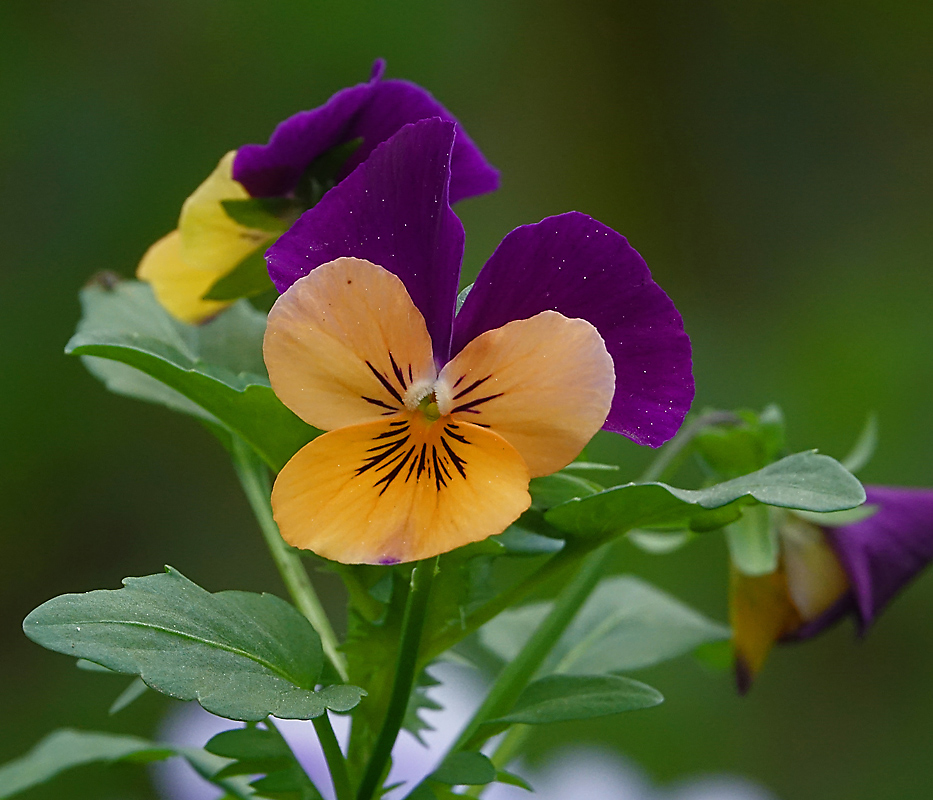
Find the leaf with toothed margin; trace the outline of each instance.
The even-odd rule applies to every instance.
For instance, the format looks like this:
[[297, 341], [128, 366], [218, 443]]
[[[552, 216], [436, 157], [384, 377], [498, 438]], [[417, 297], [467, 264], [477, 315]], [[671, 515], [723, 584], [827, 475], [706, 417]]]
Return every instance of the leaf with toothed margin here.
[[288, 719], [309, 719], [323, 714], [326, 710], [347, 711], [357, 704], [364, 692], [357, 687], [337, 685], [314, 691], [324, 662], [320, 640], [310, 623], [291, 605], [273, 595], [231, 591], [211, 594], [169, 567], [165, 573], [124, 580], [124, 588], [60, 596], [45, 603], [28, 616], [22, 625], [28, 637], [49, 649], [88, 660], [118, 672], [138, 675], [150, 688], [177, 699], [196, 700], [208, 711], [234, 720], [260, 720], [270, 715]]
[[148, 285], [138, 282], [99, 279], [80, 292], [83, 314], [75, 333], [66, 346], [66, 353], [82, 356], [88, 369], [113, 392], [164, 405], [235, 433], [248, 442], [271, 468], [279, 470], [295, 452], [320, 433], [287, 409], [271, 390], [262, 357], [265, 316], [241, 300], [214, 320], [196, 327], [175, 321], [158, 303]]

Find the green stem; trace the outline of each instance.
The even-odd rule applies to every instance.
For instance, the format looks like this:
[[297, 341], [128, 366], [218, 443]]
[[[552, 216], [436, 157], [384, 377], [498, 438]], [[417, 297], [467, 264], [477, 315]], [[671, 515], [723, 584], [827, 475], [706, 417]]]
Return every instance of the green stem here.
[[586, 547], [572, 547], [568, 546], [523, 580], [515, 584], [466, 616], [462, 623], [454, 628], [441, 633], [428, 642], [425, 649], [428, 662], [447, 650], [503, 611], [517, 604], [536, 589], [548, 582], [571, 571], [591, 550]]
[[326, 710], [321, 716], [312, 719], [314, 727], [319, 739], [334, 785], [337, 800], [352, 800], [353, 792], [347, 768], [346, 760], [337, 740]]
[[611, 550], [611, 545], [607, 543], [587, 558], [578, 574], [571, 580], [558, 596], [551, 611], [525, 644], [517, 656], [501, 672], [486, 699], [474, 715], [452, 748], [452, 752], [481, 743], [484, 737], [476, 735], [484, 722], [506, 713], [529, 682], [602, 576]]
[[347, 668], [337, 637], [299, 556], [282, 538], [273, 517], [270, 502], [271, 490], [267, 468], [250, 447], [235, 435], [232, 440], [234, 464], [239, 479], [279, 573], [295, 605], [310, 622], [320, 636], [324, 651], [340, 678], [346, 682], [348, 678]]
[[418, 670], [421, 641], [431, 588], [437, 567], [437, 559], [430, 559], [418, 563], [412, 570], [411, 583], [403, 618], [393, 686], [385, 717], [357, 793], [357, 800], [371, 800], [382, 778], [390, 759], [392, 749], [402, 725]]

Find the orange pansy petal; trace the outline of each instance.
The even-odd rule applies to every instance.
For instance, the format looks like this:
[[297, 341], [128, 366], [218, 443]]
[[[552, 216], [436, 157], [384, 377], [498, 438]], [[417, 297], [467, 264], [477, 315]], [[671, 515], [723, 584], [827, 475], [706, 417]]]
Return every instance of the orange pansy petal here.
[[244, 227], [228, 216], [222, 205], [222, 200], [244, 200], [250, 197], [244, 187], [232, 178], [232, 167], [236, 152], [232, 151], [226, 154], [212, 173], [187, 199], [182, 207], [179, 223], [182, 253], [187, 264], [195, 269], [230, 271], [246, 257], [273, 237], [273, 233]]
[[415, 408], [419, 399], [428, 392], [436, 376], [431, 343], [423, 317], [413, 303], [401, 281], [392, 273], [365, 260], [342, 258], [319, 267], [293, 284], [276, 302], [271, 310], [264, 342], [264, 356], [274, 393], [294, 412], [311, 425], [327, 430], [387, 417], [405, 407]]
[[272, 494], [273, 511], [283, 537], [289, 544], [344, 563], [391, 563], [421, 560], [501, 532], [529, 507], [528, 471], [520, 455], [503, 439], [490, 431], [444, 418], [431, 423], [419, 412], [405, 411], [375, 422], [346, 427], [320, 436], [297, 453], [279, 473]]
[[172, 316], [186, 323], [197, 324], [210, 318], [229, 306], [230, 302], [201, 300], [203, 296], [225, 272], [199, 269], [192, 269], [182, 257], [180, 234], [176, 230], [154, 243], [145, 254], [137, 270], [137, 277], [150, 284], [159, 302]]
[[450, 413], [455, 419], [491, 428], [515, 447], [525, 460], [533, 477], [553, 473], [573, 460], [604, 423], [614, 394], [614, 365], [596, 328], [585, 320], [568, 318], [556, 312], [546, 311], [524, 320], [514, 321], [474, 338], [442, 371], [437, 388], [437, 401], [441, 414]]
[[733, 566], [730, 577], [730, 621], [732, 628], [736, 667], [740, 690], [744, 692], [762, 667], [774, 643], [800, 626], [801, 620], [789, 597], [786, 577], [782, 568], [771, 574], [756, 576], [745, 575]]

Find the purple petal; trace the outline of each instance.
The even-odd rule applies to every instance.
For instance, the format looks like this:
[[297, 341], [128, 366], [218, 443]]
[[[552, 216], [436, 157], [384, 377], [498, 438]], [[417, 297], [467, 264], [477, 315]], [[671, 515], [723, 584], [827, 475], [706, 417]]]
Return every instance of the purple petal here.
[[454, 123], [434, 118], [406, 126], [374, 151], [371, 157], [304, 214], [266, 253], [270, 275], [280, 293], [316, 267], [341, 257], [363, 258], [387, 269], [402, 280], [416, 306], [422, 312], [433, 341], [435, 358], [441, 363], [447, 360], [464, 242], [463, 226], [448, 204], [451, 153], [457, 132]]
[[933, 490], [874, 486], [866, 486], [867, 503], [878, 506], [878, 512], [855, 524], [824, 530], [852, 584], [862, 631], [866, 629], [883, 607], [933, 559]]
[[[277, 126], [267, 145], [247, 144], [238, 150], [234, 165], [233, 177], [245, 186], [252, 196], [279, 196], [288, 194], [295, 188], [302, 174], [313, 160], [334, 146], [361, 137], [363, 142], [346, 164], [343, 175], [347, 175], [368, 157], [379, 144], [387, 140], [405, 125], [424, 119], [437, 117], [457, 124], [456, 119], [423, 88], [403, 80], [380, 80], [386, 63], [380, 59], [374, 64], [370, 81], [339, 91], [324, 106], [298, 113]], [[459, 125], [451, 166], [450, 202], [495, 190], [499, 183], [498, 174]]]
[[621, 235], [587, 215], [573, 211], [518, 228], [507, 235], [481, 271], [456, 320], [452, 351], [454, 355], [476, 336], [514, 320], [528, 318], [545, 310], [554, 310], [568, 317], [586, 319], [598, 329], [615, 364], [616, 392], [604, 428], [625, 435], [637, 443], [658, 447], [677, 433], [694, 395], [690, 344], [680, 316], [670, 299], [653, 280], [644, 261]]

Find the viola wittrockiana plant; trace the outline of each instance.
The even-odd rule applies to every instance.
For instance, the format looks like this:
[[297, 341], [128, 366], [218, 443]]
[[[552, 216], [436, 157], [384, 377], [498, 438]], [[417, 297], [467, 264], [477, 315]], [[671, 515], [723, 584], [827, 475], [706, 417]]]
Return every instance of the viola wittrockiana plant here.
[[[83, 315], [67, 349], [112, 391], [189, 414], [214, 434], [226, 449], [290, 599], [238, 591], [207, 592], [175, 569], [124, 581], [124, 588], [55, 597], [26, 617], [27, 636], [93, 670], [133, 676], [113, 706], [117, 712], [149, 688], [175, 701], [195, 701], [232, 724], [199, 749], [106, 732], [59, 730], [0, 771], [0, 798], [11, 797], [84, 762], [183, 758], [227, 797], [318, 800], [331, 788], [305, 772], [275, 725], [278, 719], [306, 720], [321, 743], [337, 800], [371, 800], [389, 793], [414, 800], [449, 800], [463, 784], [476, 797], [492, 782], [524, 783], [507, 771], [531, 726], [650, 708], [664, 699], [658, 691], [624, 674], [702, 649], [707, 662], [733, 651], [740, 687], [746, 690], [774, 642], [809, 637], [849, 613], [862, 629], [933, 558], [933, 491], [862, 486], [845, 465], [816, 451], [787, 452], [780, 412], [703, 412], [684, 422], [694, 394], [690, 345], [680, 315], [625, 237], [581, 212], [559, 214], [508, 233], [468, 288], [460, 285], [465, 232], [450, 203], [495, 189], [499, 177], [451, 115], [420, 86], [383, 78], [379, 61], [371, 79], [279, 124], [268, 143], [231, 151], [184, 205], [178, 228], [148, 250], [135, 281], [99, 275], [81, 291]], [[661, 555], [722, 530], [732, 561], [731, 631], [633, 575], [607, 574], [631, 543]], [[387, 786], [394, 743], [403, 729], [420, 736], [438, 658], [454, 658], [486, 673], [490, 690], [437, 767], [413, 785]], [[580, 452], [600, 429], [659, 450], [644, 476], [628, 483], [615, 465], [587, 462]], [[347, 587], [347, 634], [338, 637], [316, 593], [302, 557], [336, 573]], [[243, 298], [274, 288], [280, 294], [268, 315]], [[331, 726], [331, 714], [349, 715], [349, 742], [341, 748]]]

